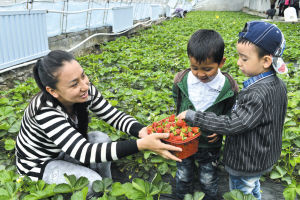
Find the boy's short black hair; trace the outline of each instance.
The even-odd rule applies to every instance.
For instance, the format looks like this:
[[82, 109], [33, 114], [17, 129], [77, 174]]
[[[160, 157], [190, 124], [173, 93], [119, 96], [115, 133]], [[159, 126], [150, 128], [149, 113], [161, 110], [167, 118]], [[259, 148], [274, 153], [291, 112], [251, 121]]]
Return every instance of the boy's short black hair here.
[[245, 44], [253, 44], [255, 47], [258, 54], [258, 57], [261, 58], [266, 55], [271, 55], [271, 53], [260, 47], [256, 45], [250, 41], [245, 38], [242, 38], [242, 37], [238, 39], [238, 43]]
[[220, 34], [217, 32], [213, 30], [204, 29], [200, 29], [193, 34], [188, 42], [187, 51], [188, 56], [191, 57], [195, 58], [198, 63], [200, 63], [204, 62], [208, 59], [213, 59], [213, 61], [219, 64], [221, 63], [223, 58], [225, 45], [223, 40]]

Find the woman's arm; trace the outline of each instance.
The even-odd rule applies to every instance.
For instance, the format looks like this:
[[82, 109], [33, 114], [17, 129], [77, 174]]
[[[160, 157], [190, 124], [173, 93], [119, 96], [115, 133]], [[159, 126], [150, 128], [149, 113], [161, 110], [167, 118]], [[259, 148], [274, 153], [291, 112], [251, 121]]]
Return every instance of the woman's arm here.
[[[177, 160], [179, 161], [179, 159], [172, 155], [167, 151], [180, 151], [180, 148], [165, 144], [160, 141], [161, 138], [165, 138], [167, 135], [162, 134], [158, 135], [150, 135], [138, 140], [129, 140], [116, 142], [102, 143], [91, 144], [75, 129], [70, 124], [62, 112], [50, 107], [44, 107], [35, 117], [36, 121], [47, 137], [49, 139], [57, 146], [57, 150], [59, 149], [79, 161], [85, 164], [110, 161], [119, 159], [119, 158], [133, 154], [143, 150], [150, 150], [156, 152], [166, 158]], [[30, 148], [37, 151], [41, 150], [40, 145], [33, 144]], [[28, 145], [25, 142], [24, 145]]]

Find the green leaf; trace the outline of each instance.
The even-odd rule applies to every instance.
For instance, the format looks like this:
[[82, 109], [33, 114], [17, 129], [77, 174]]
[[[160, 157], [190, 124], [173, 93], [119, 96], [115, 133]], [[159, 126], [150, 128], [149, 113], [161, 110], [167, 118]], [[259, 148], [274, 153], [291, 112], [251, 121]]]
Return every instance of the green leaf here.
[[56, 195], [50, 200], [64, 200], [63, 197], [63, 195], [59, 194], [57, 195]]
[[112, 196], [120, 196], [125, 194], [126, 192], [126, 188], [124, 187], [123, 186], [120, 182], [116, 182], [112, 184], [112, 188], [111, 193]]
[[102, 181], [98, 180], [97, 180], [93, 182], [92, 187], [93, 191], [98, 193], [103, 192], [104, 192], [104, 183]]
[[296, 195], [297, 193], [300, 194], [300, 184], [296, 186], [296, 185], [297, 184], [293, 183], [289, 185], [287, 185], [289, 186], [285, 188], [283, 192], [283, 197], [284, 195], [285, 200], [294, 200], [296, 199]]
[[281, 178], [281, 180], [286, 182], [287, 184], [291, 184], [292, 182], [292, 178], [289, 176], [285, 176]]
[[43, 190], [44, 187], [46, 183], [42, 180], [38, 180], [36, 185], [37, 185], [38, 190]]
[[116, 100], [111, 100], [109, 101], [112, 106], [115, 106], [119, 104], [120, 103]]
[[184, 200], [194, 200], [192, 195], [191, 194], [187, 194], [184, 196]]
[[160, 193], [163, 194], [171, 194], [172, 192], [172, 186], [171, 185], [167, 183], [161, 182], [159, 185]]
[[9, 103], [9, 99], [7, 98], [1, 97], [0, 100], [0, 104], [4, 105]]
[[71, 197], [71, 200], [85, 200], [88, 192], [88, 187], [83, 188], [81, 191], [79, 191], [75, 192]]
[[300, 137], [297, 137], [294, 141], [293, 139], [294, 144], [299, 148], [300, 148]]
[[132, 181], [132, 186], [136, 189], [140, 191], [145, 194], [146, 194], [146, 188], [145, 183], [142, 179], [136, 178]]
[[56, 185], [54, 189], [54, 192], [57, 193], [71, 193], [72, 191], [72, 190], [71, 186], [65, 183], [61, 183], [63, 184]]
[[4, 122], [1, 124], [0, 125], [0, 130], [7, 130], [11, 127], [10, 126], [8, 123]]
[[85, 177], [80, 177], [76, 182], [74, 186], [74, 190], [79, 190], [83, 188], [89, 184], [89, 182], [87, 178]]
[[235, 190], [237, 189], [233, 190], [224, 194], [223, 197], [226, 200], [256, 200], [256, 199], [253, 195], [249, 194], [245, 195], [244, 193], [239, 190]]
[[11, 139], [5, 139], [5, 147], [4, 145], [5, 150], [9, 151], [14, 149], [15, 147], [15, 140]]
[[166, 174], [166, 173], [168, 170], [169, 169], [167, 163], [161, 163], [158, 167], [158, 169], [159, 173], [163, 175]]
[[162, 180], [162, 178], [160, 174], [158, 173], [156, 173], [151, 183], [155, 185], [158, 185]]
[[0, 188], [0, 196], [6, 196], [8, 199], [9, 193], [7, 192], [8, 191], [2, 188]]
[[64, 176], [66, 180], [68, 183], [68, 185], [69, 183], [72, 188], [73, 188], [76, 182], [76, 176], [74, 175], [67, 175], [65, 172]]
[[21, 125], [21, 121], [19, 120], [18, 120], [13, 123], [13, 124], [8, 130], [9, 133], [17, 133], [19, 130]]
[[111, 178], [105, 178], [101, 181], [104, 183], [104, 189], [106, 189], [110, 187], [112, 185], [113, 181]]
[[201, 200], [204, 198], [205, 194], [202, 192], [195, 192], [193, 196], [194, 200]]
[[159, 188], [154, 185], [150, 185], [149, 195], [153, 196], [159, 193], [160, 193], [160, 192]]

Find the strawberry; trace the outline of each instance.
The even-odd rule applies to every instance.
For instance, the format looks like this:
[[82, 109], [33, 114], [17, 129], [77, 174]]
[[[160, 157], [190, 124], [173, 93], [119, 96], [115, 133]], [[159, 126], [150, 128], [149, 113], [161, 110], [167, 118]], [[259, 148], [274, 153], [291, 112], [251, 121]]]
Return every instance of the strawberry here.
[[150, 126], [151, 127], [147, 127], [147, 133], [150, 134], [153, 132], [153, 128]]
[[162, 127], [157, 127], [156, 130], [157, 133], [163, 133], [163, 131], [164, 131]]
[[176, 122], [176, 124], [177, 126], [182, 127], [184, 125], [184, 121], [180, 119]]
[[176, 135], [180, 135], [181, 131], [181, 129], [176, 129], [175, 132], [176, 130]]
[[193, 137], [194, 136], [193, 132], [188, 132], [188, 137]]
[[182, 141], [182, 136], [178, 135], [179, 136], [174, 136], [174, 140], [177, 141]]
[[186, 133], [188, 130], [189, 129], [185, 126], [186, 127], [182, 127], [181, 130], [182, 133]]
[[157, 122], [153, 122], [152, 127], [154, 127], [154, 128], [158, 126], [158, 123]]
[[164, 129], [164, 133], [170, 133], [171, 132], [170, 129], [166, 128]]
[[194, 133], [198, 133], [199, 132], [199, 128], [197, 127], [192, 127], [192, 132]]
[[170, 133], [168, 139], [169, 140], [173, 140], [174, 138], [174, 134], [172, 133]]
[[167, 124], [166, 123], [165, 128], [170, 128], [171, 126], [171, 124]]
[[175, 114], [172, 114], [169, 118], [169, 122], [174, 122], [175, 120]]

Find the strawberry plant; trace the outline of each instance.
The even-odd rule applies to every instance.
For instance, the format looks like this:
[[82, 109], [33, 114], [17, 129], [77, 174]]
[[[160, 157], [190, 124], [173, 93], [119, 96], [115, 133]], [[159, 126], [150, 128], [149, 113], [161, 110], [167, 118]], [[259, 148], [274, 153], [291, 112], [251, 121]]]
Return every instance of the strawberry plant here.
[[[226, 62], [221, 70], [230, 73], [241, 87], [243, 82], [246, 78], [237, 67], [236, 42], [238, 38], [238, 34], [244, 26], [245, 22], [252, 20], [260, 20], [260, 17], [250, 15], [240, 12], [194, 11], [196, 12], [189, 12], [184, 20], [175, 18], [141, 31], [131, 37], [122, 36], [113, 41], [100, 45], [101, 54], [91, 54], [77, 58], [92, 82], [112, 105], [125, 112], [135, 117], [142, 123], [149, 126], [153, 122], [167, 117], [175, 112], [175, 104], [171, 96], [173, 78], [176, 72], [189, 67], [189, 61], [185, 51], [190, 36], [197, 30], [203, 28], [217, 30], [222, 36], [225, 43], [225, 52]], [[290, 23], [274, 22], [282, 31], [286, 40], [286, 48], [282, 58], [288, 63], [289, 71], [288, 75], [279, 75], [286, 82], [288, 94], [288, 107], [282, 139], [282, 153], [280, 159], [271, 173], [264, 177], [283, 183], [286, 187], [283, 194], [286, 199], [294, 199], [299, 189], [299, 180], [300, 124], [300, 78], [300, 72], [299, 68], [300, 62], [300, 23]], [[13, 165], [14, 157], [14, 142], [24, 110], [31, 98], [39, 90], [31, 77], [25, 82], [16, 82], [15, 87], [8, 90], [0, 90], [0, 158], [0, 171], [16, 170]], [[128, 170], [134, 178], [149, 180], [152, 176], [151, 169], [155, 169], [163, 178], [167, 175], [174, 176], [176, 171], [176, 163], [165, 159], [151, 152], [145, 151], [116, 161], [123, 174]], [[93, 115], [88, 130], [100, 130], [109, 134], [113, 140], [128, 139], [130, 136], [113, 128]], [[16, 184], [16, 180], [6, 180], [10, 182], [8, 188], [13, 188], [11, 193], [4, 193], [7, 198], [14, 197], [19, 193], [24, 193], [24, 184], [20, 187], [12, 184]], [[41, 192], [46, 188], [38, 187]], [[5, 190], [4, 181], [1, 187]], [[80, 196], [85, 193], [75, 193]]]

